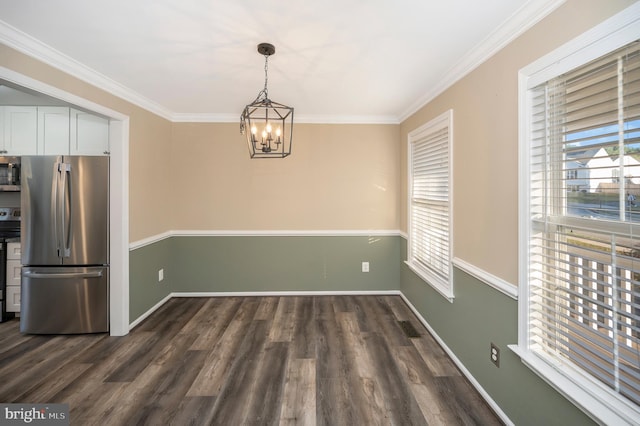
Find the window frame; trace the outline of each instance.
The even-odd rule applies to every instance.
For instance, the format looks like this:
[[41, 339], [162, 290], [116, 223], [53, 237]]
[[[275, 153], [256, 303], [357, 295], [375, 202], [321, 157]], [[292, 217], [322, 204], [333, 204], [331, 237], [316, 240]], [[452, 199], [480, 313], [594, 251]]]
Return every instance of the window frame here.
[[[408, 133], [407, 149], [408, 163], [407, 209], [408, 237], [407, 259], [405, 263], [409, 268], [450, 302], [454, 301], [453, 280], [453, 265], [452, 261], [454, 257], [453, 248], [453, 123], [453, 110], [450, 109]], [[444, 261], [447, 265], [447, 273], [445, 277], [426, 266], [418, 262], [413, 251], [414, 225], [412, 218], [413, 207], [412, 200], [414, 179], [413, 174], [413, 167], [412, 144], [420, 142], [439, 131], [446, 128], [447, 132], [448, 172], [447, 180], [448, 188], [447, 206], [448, 210], [448, 256]]]
[[530, 154], [531, 106], [530, 90], [541, 84], [609, 53], [639, 38], [636, 30], [640, 24], [640, 3], [635, 3], [587, 32], [520, 70], [518, 78], [519, 108], [519, 274], [518, 321], [518, 344], [509, 346], [528, 367], [593, 419], [606, 424], [635, 423], [640, 416], [640, 407], [620, 396], [598, 381], [567, 364], [541, 357], [529, 348], [530, 339], [529, 330], [529, 310], [530, 298], [528, 282], [529, 258], [529, 246], [531, 225], [530, 208]]

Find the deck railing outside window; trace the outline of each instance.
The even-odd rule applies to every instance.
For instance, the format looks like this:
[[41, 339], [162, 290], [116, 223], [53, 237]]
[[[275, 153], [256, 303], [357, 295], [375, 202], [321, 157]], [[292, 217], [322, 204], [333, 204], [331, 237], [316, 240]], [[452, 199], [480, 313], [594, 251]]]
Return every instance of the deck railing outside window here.
[[566, 360], [586, 371], [606, 385], [635, 403], [640, 405], [640, 250], [633, 248], [635, 242], [628, 238], [582, 230], [578, 228], [565, 226], [553, 226], [555, 232], [540, 232], [535, 240], [538, 263], [533, 264], [531, 286], [532, 315], [531, 330], [532, 348]]

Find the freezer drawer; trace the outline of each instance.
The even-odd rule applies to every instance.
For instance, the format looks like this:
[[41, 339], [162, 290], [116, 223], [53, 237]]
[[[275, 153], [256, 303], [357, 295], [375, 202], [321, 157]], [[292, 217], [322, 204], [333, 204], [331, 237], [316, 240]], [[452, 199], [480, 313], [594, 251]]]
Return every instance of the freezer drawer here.
[[20, 329], [22, 333], [45, 334], [67, 334], [107, 332], [109, 328], [109, 305], [108, 301], [109, 287], [108, 267], [25, 267], [22, 272], [21, 295], [21, 310]]

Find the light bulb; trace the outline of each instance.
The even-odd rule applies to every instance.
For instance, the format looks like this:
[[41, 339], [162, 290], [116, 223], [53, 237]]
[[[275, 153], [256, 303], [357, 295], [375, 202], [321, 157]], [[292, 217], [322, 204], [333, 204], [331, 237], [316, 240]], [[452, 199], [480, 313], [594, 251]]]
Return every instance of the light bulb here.
[[266, 138], [267, 134], [267, 133], [264, 129], [262, 133], [262, 138]]
[[272, 132], [272, 128], [269, 122], [268, 124], [267, 122], [266, 127], [266, 131], [267, 133], [271, 133]]
[[253, 127], [252, 125], [251, 132], [254, 136], [257, 132], [257, 128], [254, 124], [254, 126]]
[[281, 129], [278, 127], [276, 130], [276, 136], [279, 137], [281, 136]]

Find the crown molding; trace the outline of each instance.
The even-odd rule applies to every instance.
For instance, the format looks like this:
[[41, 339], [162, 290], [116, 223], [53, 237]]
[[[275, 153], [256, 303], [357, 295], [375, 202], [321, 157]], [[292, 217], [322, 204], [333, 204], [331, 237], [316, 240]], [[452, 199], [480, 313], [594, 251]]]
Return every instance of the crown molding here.
[[[295, 114], [295, 123], [320, 124], [400, 124], [399, 118], [392, 116], [350, 116]], [[214, 123], [232, 123], [239, 122], [239, 114], [219, 114], [197, 113], [175, 113], [171, 115], [171, 121], [176, 122], [191, 122]]]
[[165, 108], [117, 82], [92, 69], [33, 37], [0, 20], [0, 42], [16, 50], [94, 86], [171, 121], [173, 113]]
[[235, 114], [229, 113], [225, 114], [203, 113], [172, 113], [170, 120], [173, 122], [181, 122], [204, 123], [235, 123], [240, 121], [240, 114]]
[[400, 124], [399, 119], [395, 116], [382, 116], [346, 115], [342, 116], [326, 115], [296, 115], [295, 119], [297, 123], [322, 124]]
[[515, 39], [563, 4], [567, 0], [533, 0], [528, 2], [517, 11], [500, 26], [474, 47], [446, 73], [446, 77], [435, 87], [417, 100], [403, 113], [398, 117], [399, 123], [404, 121], [435, 98], [487, 60]]

